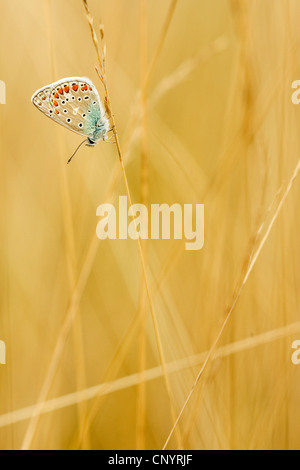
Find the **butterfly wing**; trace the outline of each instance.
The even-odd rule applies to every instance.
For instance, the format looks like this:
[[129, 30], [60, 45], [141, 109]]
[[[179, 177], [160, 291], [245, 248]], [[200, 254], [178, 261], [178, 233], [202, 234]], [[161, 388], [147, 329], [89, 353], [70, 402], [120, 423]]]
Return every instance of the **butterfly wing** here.
[[[84, 77], [71, 77], [66, 78], [40, 89], [33, 95], [32, 100], [33, 104], [42, 112], [56, 122], [79, 134], [90, 138], [91, 140], [95, 141], [105, 137], [109, 127], [105, 112], [96, 88], [88, 78]], [[99, 130], [99, 123], [102, 124], [101, 133]]]
[[53, 111], [52, 108], [50, 104], [50, 93], [51, 87], [47, 86], [40, 89], [35, 92], [31, 99], [32, 103], [42, 112], [50, 118]]

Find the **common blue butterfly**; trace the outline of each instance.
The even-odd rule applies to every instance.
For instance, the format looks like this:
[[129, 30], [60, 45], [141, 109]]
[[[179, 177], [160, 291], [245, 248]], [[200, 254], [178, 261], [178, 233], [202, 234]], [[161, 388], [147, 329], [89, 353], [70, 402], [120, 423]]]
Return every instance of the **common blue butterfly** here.
[[56, 122], [81, 135], [85, 136], [86, 140], [81, 143], [68, 162], [69, 163], [81, 145], [85, 143], [89, 146], [94, 146], [101, 140], [108, 142], [109, 122], [97, 91], [91, 80], [85, 77], [68, 77], [43, 87], [35, 92], [31, 99], [32, 103], [42, 112]]

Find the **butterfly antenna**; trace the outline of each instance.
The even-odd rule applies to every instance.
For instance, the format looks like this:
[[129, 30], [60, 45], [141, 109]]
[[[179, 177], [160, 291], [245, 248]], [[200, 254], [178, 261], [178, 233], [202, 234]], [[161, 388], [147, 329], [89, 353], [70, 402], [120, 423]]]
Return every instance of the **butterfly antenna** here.
[[69, 164], [82, 145], [87, 142], [88, 142], [88, 139], [86, 139], [82, 142], [81, 142], [67, 162], [67, 164]]

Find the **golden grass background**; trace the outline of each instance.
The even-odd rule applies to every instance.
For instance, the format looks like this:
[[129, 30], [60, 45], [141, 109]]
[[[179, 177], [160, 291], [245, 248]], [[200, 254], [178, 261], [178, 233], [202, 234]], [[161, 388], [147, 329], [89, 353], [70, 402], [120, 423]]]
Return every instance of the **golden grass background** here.
[[[83, 3], [79, 0], [0, 0], [1, 12], [0, 45], [0, 77], [7, 85], [6, 105], [0, 105], [0, 174], [1, 298], [0, 337], [7, 345], [7, 365], [0, 365], [0, 449], [162, 449], [204, 363], [205, 367], [166, 447], [174, 449], [300, 449], [300, 368], [291, 363], [291, 343], [300, 337], [299, 302], [299, 179], [291, 179], [300, 156], [300, 109], [291, 102], [291, 83], [300, 77], [299, 35], [298, 21], [300, 8], [298, 0], [98, 0], [88, 1], [97, 33], [100, 19], [104, 25], [107, 51], [107, 80], [130, 189], [134, 203], [205, 203], [205, 246], [200, 252], [185, 252], [184, 241], [150, 241], [142, 244], [153, 311], [149, 307], [137, 243], [131, 240], [99, 242], [96, 237], [96, 208], [100, 203], [117, 201], [126, 191], [115, 145], [101, 143], [94, 149], [83, 147], [70, 166], [65, 164], [81, 138], [44, 118], [29, 102], [35, 89], [66, 76], [89, 76], [103, 95], [103, 89], [95, 71], [97, 60]], [[162, 355], [158, 351], [152, 316], [156, 319]]]

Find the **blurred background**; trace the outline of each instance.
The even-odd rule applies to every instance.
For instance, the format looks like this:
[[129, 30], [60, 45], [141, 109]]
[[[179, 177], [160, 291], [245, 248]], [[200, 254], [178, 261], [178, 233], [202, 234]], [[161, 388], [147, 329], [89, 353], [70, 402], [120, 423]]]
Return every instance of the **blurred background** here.
[[[0, 79], [6, 83], [6, 105], [0, 105], [0, 269], [1, 293], [0, 340], [6, 341], [6, 365], [0, 365], [0, 449], [161, 449], [169, 438], [167, 449], [300, 449], [300, 366], [292, 365], [292, 342], [300, 338], [300, 306], [299, 179], [286, 192], [300, 156], [300, 108], [291, 103], [292, 82], [300, 78], [299, 1], [287, 0], [89, 0], [96, 32], [101, 21], [105, 29], [107, 80], [133, 203], [205, 204], [205, 245], [201, 251], [185, 251], [185, 240], [151, 240], [142, 243], [150, 295], [146, 292], [137, 241], [97, 240], [97, 205], [107, 202], [117, 204], [119, 195], [127, 195], [115, 145], [100, 142], [95, 148], [83, 147], [69, 166], [65, 163], [82, 139], [39, 113], [30, 102], [31, 94], [40, 87], [68, 76], [89, 76], [104, 97], [103, 87], [95, 71], [97, 58], [82, 0], [0, 0], [1, 12], [0, 45]], [[204, 369], [173, 433], [169, 434], [204, 363]]]

